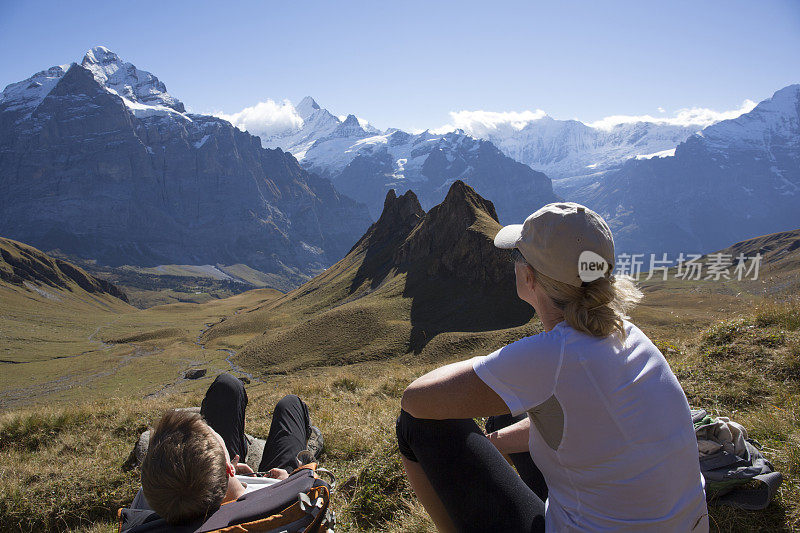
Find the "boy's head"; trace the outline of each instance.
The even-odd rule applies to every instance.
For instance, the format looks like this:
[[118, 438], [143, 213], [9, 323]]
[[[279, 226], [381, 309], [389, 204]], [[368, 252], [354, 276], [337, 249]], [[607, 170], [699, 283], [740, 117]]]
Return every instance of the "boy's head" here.
[[144, 495], [152, 508], [170, 524], [179, 524], [209, 516], [219, 508], [226, 494], [232, 467], [225, 445], [220, 436], [212, 430], [197, 412], [170, 410], [160, 420], [152, 433], [148, 450], [141, 467], [141, 478]]

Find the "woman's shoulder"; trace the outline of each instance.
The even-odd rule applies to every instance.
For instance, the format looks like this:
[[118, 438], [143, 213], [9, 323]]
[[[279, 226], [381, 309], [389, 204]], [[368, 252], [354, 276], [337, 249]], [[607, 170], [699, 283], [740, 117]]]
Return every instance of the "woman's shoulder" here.
[[550, 331], [544, 330], [535, 334], [520, 338], [519, 340], [512, 344], [520, 343], [521, 346], [528, 345], [555, 343], [560, 343], [565, 336], [567, 336], [572, 328], [564, 321], [557, 323]]
[[549, 354], [559, 354], [565, 333], [558, 328], [554, 328], [549, 331], [542, 331], [538, 333], [520, 338], [517, 340], [505, 345], [498, 349], [490, 355], [509, 359], [517, 357], [528, 357], [532, 355], [545, 356]]

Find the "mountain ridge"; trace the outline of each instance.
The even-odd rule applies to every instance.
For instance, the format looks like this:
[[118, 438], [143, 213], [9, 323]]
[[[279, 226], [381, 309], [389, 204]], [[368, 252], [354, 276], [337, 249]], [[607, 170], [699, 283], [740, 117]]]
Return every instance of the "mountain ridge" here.
[[677, 147], [673, 156], [643, 160], [630, 160], [619, 170], [610, 173], [600, 182], [575, 191], [574, 199], [596, 210], [609, 222], [619, 249], [629, 252], [691, 252], [719, 249], [731, 242], [800, 226], [798, 203], [800, 182], [800, 85], [792, 85], [778, 91], [774, 97], [761, 102], [751, 111], [736, 118], [719, 122], [690, 137]]
[[[36, 287], [43, 287], [72, 292], [80, 290], [90, 294], [108, 295], [128, 303], [127, 295], [113, 284], [89, 274], [81, 268], [61, 259], [52, 257], [29, 245], [10, 239], [0, 237], [0, 281], [45, 295], [51, 294]], [[50, 295], [51, 300], [58, 297], [54, 295]]]
[[84, 58], [94, 70], [74, 62], [65, 72], [59, 66], [29, 78], [48, 82], [52, 87], [21, 82], [5, 88], [0, 103], [0, 232], [42, 248], [95, 259], [112, 266], [126, 263], [144, 266], [163, 264], [246, 264], [298, 284], [341, 257], [370, 222], [365, 207], [339, 193], [328, 180], [306, 173], [291, 154], [262, 148], [258, 138], [234, 128], [230, 123], [216, 117], [180, 112], [184, 105], [167, 93], [164, 83], [105, 49], [95, 48]]

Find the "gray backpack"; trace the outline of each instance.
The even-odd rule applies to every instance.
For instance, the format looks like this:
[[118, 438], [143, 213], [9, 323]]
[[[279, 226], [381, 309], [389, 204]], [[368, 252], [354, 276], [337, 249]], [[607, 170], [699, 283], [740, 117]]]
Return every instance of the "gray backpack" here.
[[[744, 447], [737, 454], [723, 449], [707, 455], [700, 454], [700, 468], [705, 480], [705, 490], [709, 502], [736, 507], [747, 510], [760, 510], [767, 507], [782, 481], [781, 473], [775, 471], [773, 465], [763, 457], [758, 448], [759, 444], [754, 439], [744, 439]], [[697, 436], [701, 435], [708, 426], [717, 422], [717, 418], [710, 416], [704, 409], [692, 410], [692, 419]]]

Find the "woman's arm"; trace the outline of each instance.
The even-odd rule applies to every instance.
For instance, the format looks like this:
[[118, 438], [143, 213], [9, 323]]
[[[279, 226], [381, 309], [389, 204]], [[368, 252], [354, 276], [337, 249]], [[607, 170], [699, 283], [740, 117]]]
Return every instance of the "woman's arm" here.
[[501, 398], [479, 378], [473, 369], [471, 359], [447, 365], [434, 370], [417, 379], [406, 388], [401, 401], [401, 408], [415, 418], [430, 419], [460, 419], [505, 414], [509, 413], [509, 408]]
[[530, 418], [527, 417], [518, 422], [487, 435], [489, 439], [502, 454], [506, 455], [516, 453], [528, 452], [529, 448], [528, 444], [530, 427]]

